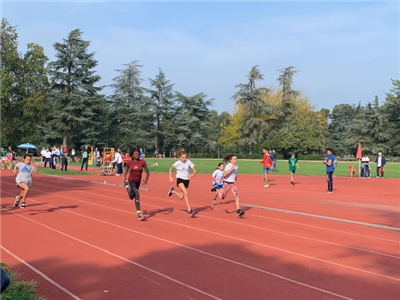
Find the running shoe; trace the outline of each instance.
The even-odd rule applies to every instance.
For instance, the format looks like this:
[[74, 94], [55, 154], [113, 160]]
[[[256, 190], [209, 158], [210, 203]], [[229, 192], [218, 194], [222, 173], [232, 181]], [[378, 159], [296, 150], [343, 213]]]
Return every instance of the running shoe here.
[[195, 213], [196, 212], [192, 209], [189, 211], [188, 212], [189, 217], [193, 217]]
[[172, 186], [171, 186], [169, 191], [168, 194], [169, 197], [172, 196], [173, 193], [172, 192], [174, 191], [174, 187]]
[[138, 220], [141, 221], [142, 221], [146, 218], [145, 215], [140, 213], [139, 215], [138, 213]]
[[268, 188], [269, 186], [269, 184], [264, 185], [265, 188]]
[[25, 208], [26, 205], [25, 202], [22, 202], [20, 206], [20, 208]]
[[237, 215], [238, 217], [242, 217], [245, 213], [243, 210], [238, 209], [237, 211]]
[[214, 199], [212, 202], [212, 205], [216, 205], [216, 201]]
[[217, 188], [216, 186], [212, 188], [211, 191], [212, 192], [216, 192]]
[[16, 196], [14, 204], [14, 207], [18, 207], [20, 198], [20, 196]]

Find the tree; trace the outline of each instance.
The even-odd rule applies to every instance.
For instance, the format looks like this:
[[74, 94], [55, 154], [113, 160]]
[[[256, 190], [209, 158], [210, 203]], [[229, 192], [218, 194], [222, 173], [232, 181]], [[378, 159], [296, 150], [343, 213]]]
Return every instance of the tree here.
[[330, 118], [329, 131], [330, 140], [326, 141], [329, 143], [326, 145], [332, 147], [335, 153], [339, 155], [343, 155], [350, 154], [352, 151], [348, 146], [346, 142], [346, 133], [348, 130], [354, 119], [357, 114], [357, 109], [355, 105], [345, 104], [339, 104], [334, 107], [329, 117]]
[[293, 77], [298, 71], [293, 66], [289, 66], [289, 67], [279, 70], [280, 74], [277, 80], [282, 89], [282, 120], [286, 120], [287, 116], [288, 116], [293, 113], [294, 106], [293, 101], [294, 103], [294, 99], [298, 94], [298, 92], [292, 89]]
[[234, 87], [239, 89], [233, 97], [235, 100], [235, 104], [243, 108], [243, 115], [244, 123], [240, 130], [241, 134], [241, 138], [239, 142], [241, 145], [249, 147], [249, 153], [251, 154], [255, 146], [263, 141], [267, 132], [268, 125], [264, 120], [262, 116], [266, 113], [267, 107], [262, 99], [262, 95], [268, 92], [268, 89], [264, 88], [258, 88], [254, 85], [256, 80], [261, 80], [263, 76], [255, 65], [248, 75], [249, 82], [246, 84], [239, 84]]
[[393, 87], [387, 94], [386, 92], [386, 97], [385, 101], [383, 105], [383, 110], [388, 116], [388, 123], [385, 129], [390, 136], [390, 138], [387, 142], [389, 152], [394, 155], [400, 155], [400, 80], [391, 79]]
[[128, 150], [141, 147], [145, 148], [153, 144], [151, 136], [154, 126], [154, 121], [150, 99], [144, 96], [145, 88], [141, 86], [141, 71], [142, 65], [139, 65], [137, 61], [133, 61], [123, 66], [127, 67], [121, 70], [115, 70], [120, 73], [117, 77], [113, 78], [113, 82], [114, 93], [111, 97], [112, 115], [112, 124], [118, 129], [116, 133], [116, 142], [120, 148]]
[[218, 142], [226, 149], [232, 149], [236, 151], [238, 150], [239, 141], [241, 137], [240, 129], [244, 121], [242, 113], [243, 109], [237, 106], [233, 115], [229, 115], [221, 124], [221, 129], [219, 138]]
[[212, 104], [212, 100], [206, 100], [207, 96], [203, 93], [200, 93], [193, 96], [186, 96], [180, 93], [177, 93], [177, 100], [180, 105], [176, 113], [173, 121], [174, 135], [174, 145], [179, 148], [183, 148], [192, 153], [202, 151], [212, 145], [212, 141], [209, 137], [210, 119], [211, 114], [208, 106]]
[[170, 84], [170, 80], [167, 80], [164, 73], [160, 68], [158, 75], [153, 79], [149, 79], [150, 84], [151, 88], [146, 90], [150, 94], [149, 97], [152, 102], [152, 107], [151, 109], [154, 115], [155, 126], [153, 134], [155, 138], [155, 145], [154, 145], [156, 149], [165, 149], [165, 139], [171, 139], [171, 129], [169, 125], [173, 117], [175, 101], [174, 93], [173, 89], [174, 85]]
[[49, 115], [49, 104], [47, 100], [49, 93], [49, 82], [48, 80], [46, 66], [48, 58], [44, 53], [43, 47], [37, 44], [32, 43], [28, 44], [28, 49], [22, 60], [23, 70], [20, 79], [21, 88], [20, 89], [22, 95], [21, 108], [20, 128], [25, 137], [23, 140], [28, 140], [32, 143], [44, 143], [43, 136], [39, 133], [39, 126], [45, 126], [46, 119]]
[[21, 95], [19, 89], [21, 86], [19, 83], [19, 78], [22, 68], [22, 62], [18, 50], [18, 35], [15, 27], [11, 26], [6, 19], [3, 18], [1, 23], [0, 40], [1, 38], [0, 59], [0, 79], [1, 83], [0, 88], [1, 110], [1, 141], [3, 145], [14, 145], [20, 142], [20, 133], [18, 125], [18, 118], [21, 115], [19, 109], [21, 106]]
[[72, 139], [74, 144], [96, 144], [102, 132], [98, 129], [102, 127], [107, 107], [106, 101], [103, 95], [97, 93], [103, 89], [95, 85], [101, 80], [100, 76], [96, 75], [94, 69], [98, 64], [94, 57], [94, 53], [88, 53], [88, 49], [90, 42], [82, 39], [82, 32], [79, 28], [71, 31], [63, 43], [56, 42], [53, 45], [56, 51], [56, 58], [57, 60], [49, 63], [49, 70], [52, 93], [51, 98], [53, 110], [53, 116], [49, 123], [50, 130], [46, 132], [46, 137], [55, 139], [62, 138], [62, 143], [67, 145], [68, 139]]

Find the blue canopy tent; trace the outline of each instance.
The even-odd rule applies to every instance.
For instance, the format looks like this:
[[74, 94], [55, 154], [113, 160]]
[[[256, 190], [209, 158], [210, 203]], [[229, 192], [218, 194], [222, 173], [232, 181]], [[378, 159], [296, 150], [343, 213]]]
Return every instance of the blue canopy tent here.
[[23, 143], [25, 144], [18, 145], [17, 148], [26, 149], [27, 154], [28, 153], [28, 149], [32, 149], [37, 150], [36, 146], [32, 145], [34, 144], [27, 143]]

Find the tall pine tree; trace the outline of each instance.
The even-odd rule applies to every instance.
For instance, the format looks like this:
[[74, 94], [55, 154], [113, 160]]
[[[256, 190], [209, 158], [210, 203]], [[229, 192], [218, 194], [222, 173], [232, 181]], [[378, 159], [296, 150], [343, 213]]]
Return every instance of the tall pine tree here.
[[49, 71], [52, 91], [51, 96], [53, 110], [53, 114], [46, 132], [47, 137], [52, 138], [56, 141], [62, 141], [63, 144], [71, 143], [76, 147], [85, 144], [95, 145], [99, 140], [101, 132], [99, 129], [103, 126], [104, 118], [107, 107], [107, 103], [104, 96], [97, 93], [103, 89], [95, 85], [102, 79], [96, 73], [95, 69], [98, 63], [94, 58], [94, 53], [89, 53], [88, 49], [90, 42], [82, 39], [82, 32], [79, 28], [71, 31], [66, 39], [61, 43], [57, 42], [53, 45], [56, 51], [56, 58], [57, 60], [49, 63]]

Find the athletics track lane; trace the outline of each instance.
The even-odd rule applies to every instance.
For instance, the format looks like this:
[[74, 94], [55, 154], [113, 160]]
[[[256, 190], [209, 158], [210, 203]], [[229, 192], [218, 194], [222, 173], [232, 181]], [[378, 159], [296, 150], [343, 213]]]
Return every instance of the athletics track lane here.
[[[207, 198], [197, 196], [204, 194], [205, 187], [209, 188], [207, 178], [199, 177], [196, 185], [191, 186], [191, 201], [200, 211], [196, 219], [188, 219], [183, 210], [184, 204], [175, 198], [164, 197], [169, 184], [160, 179], [166, 176], [151, 174], [155, 182], [150, 193], [142, 192], [142, 208], [152, 213], [147, 222], [138, 222], [132, 214], [134, 203], [126, 199], [126, 193], [122, 188], [40, 176], [35, 177], [31, 196], [32, 204], [25, 209], [10, 209], [15, 191], [14, 177], [2, 173], [2, 246], [31, 263], [83, 299], [183, 299], [191, 297], [197, 299], [214, 297], [225, 299], [292, 299], [294, 294], [296, 299], [341, 299], [345, 298], [364, 299], [391, 299], [398, 291], [398, 232], [365, 227], [251, 208], [244, 219], [239, 220], [233, 215], [234, 203], [222, 204], [211, 209]], [[179, 282], [172, 282], [160, 275], [168, 275]], [[131, 261], [138, 262], [140, 266], [132, 265]], [[9, 257], [2, 249], [2, 257]], [[145, 270], [141, 266], [145, 266], [152, 270]]]

